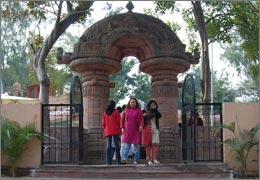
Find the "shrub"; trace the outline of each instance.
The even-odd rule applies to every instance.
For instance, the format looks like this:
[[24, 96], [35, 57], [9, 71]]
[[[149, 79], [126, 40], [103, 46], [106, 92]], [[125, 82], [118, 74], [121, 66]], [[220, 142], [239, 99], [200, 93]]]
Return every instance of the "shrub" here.
[[32, 139], [32, 138], [37, 137], [41, 140], [42, 138], [42, 133], [36, 131], [36, 123], [29, 123], [27, 124], [23, 127], [19, 126], [21, 125], [15, 121], [10, 121], [2, 117], [1, 118], [1, 149], [2, 153], [7, 155], [8, 157], [8, 161], [7, 165], [9, 169], [10, 175], [11, 176], [15, 176], [16, 168], [17, 170], [17, 165], [22, 153], [25, 149], [25, 143], [26, 143]]
[[247, 166], [248, 156], [253, 147], [258, 146], [259, 142], [256, 136], [257, 133], [259, 129], [259, 124], [249, 130], [248, 129], [242, 130], [238, 127], [239, 132], [237, 134], [236, 131], [235, 127], [235, 122], [231, 122], [231, 123], [227, 125], [225, 124], [221, 126], [215, 127], [215, 132], [218, 132], [221, 128], [229, 130], [231, 133], [231, 138], [229, 138], [223, 141], [223, 143], [228, 145], [235, 154], [236, 156], [236, 160], [240, 163], [240, 167], [239, 171], [240, 177], [246, 178], [247, 176]]

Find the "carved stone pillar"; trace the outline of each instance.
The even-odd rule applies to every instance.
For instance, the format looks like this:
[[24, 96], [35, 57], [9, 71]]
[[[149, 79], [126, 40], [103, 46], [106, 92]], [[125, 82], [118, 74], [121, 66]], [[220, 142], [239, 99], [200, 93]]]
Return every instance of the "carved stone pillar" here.
[[81, 73], [82, 75], [83, 102], [84, 112], [83, 124], [84, 128], [84, 163], [89, 164], [105, 164], [105, 139], [103, 136], [103, 131], [101, 122], [102, 118], [102, 113], [104, 112], [109, 99], [109, 75], [113, 73], [117, 72], [121, 69], [121, 65], [119, 62], [106, 58], [81, 58], [83, 59], [74, 60], [71, 64], [71, 68], [76, 71]]
[[102, 113], [105, 109], [109, 98], [109, 75], [121, 70], [121, 64], [114, 60], [106, 58], [96, 57], [89, 58], [83, 58], [72, 61], [70, 65], [71, 69], [82, 74], [83, 101], [84, 107], [84, 129], [102, 128], [101, 123], [101, 119]]
[[178, 81], [177, 77], [178, 73], [183, 72], [187, 68], [187, 64], [181, 61], [177, 58], [170, 57], [164, 58], [156, 58], [145, 61], [140, 65], [140, 69], [144, 72], [148, 73], [152, 76], [151, 83], [151, 94], [152, 98], [156, 100], [158, 104], [162, 117], [159, 121], [160, 127], [160, 150], [159, 159], [163, 162], [180, 162], [180, 138], [178, 132], [178, 113], [177, 115], [178, 107]]
[[84, 129], [86, 129], [101, 128], [101, 117], [102, 113], [105, 109], [109, 98], [109, 78], [107, 73], [103, 71], [97, 70], [90, 70], [88, 71], [83, 73], [82, 85], [83, 93], [84, 115], [84, 125], [83, 123]]
[[141, 71], [149, 74], [152, 76], [151, 85], [151, 94], [152, 98], [158, 102], [160, 110], [163, 116], [162, 120], [160, 122], [160, 127], [174, 128], [178, 127], [177, 109], [178, 111], [178, 81], [177, 76], [180, 72], [184, 72], [187, 68], [189, 64], [182, 60], [177, 58], [171, 57], [161, 57], [159, 58], [155, 58], [147, 60], [141, 63], [140, 66]]
[[173, 161], [177, 162], [180, 160], [178, 156], [180, 152], [179, 144], [180, 146], [180, 140], [178, 134], [178, 117], [177, 119], [178, 90], [176, 72], [168, 70], [159, 70], [151, 73], [152, 77], [151, 84], [151, 94], [152, 98], [156, 100], [158, 103], [161, 114], [162, 112], [162, 117], [160, 120], [160, 152], [159, 157], [161, 161]]
[[155, 98], [160, 107], [160, 112], [161, 112], [163, 116], [163, 120], [161, 121], [160, 122], [160, 127], [175, 128], [178, 126], [178, 121], [177, 114], [178, 106], [177, 108], [178, 102], [178, 86], [177, 81], [176, 72], [171, 71], [167, 70], [159, 70], [152, 73], [151, 72], [152, 77], [151, 82], [151, 95], [154, 100]]

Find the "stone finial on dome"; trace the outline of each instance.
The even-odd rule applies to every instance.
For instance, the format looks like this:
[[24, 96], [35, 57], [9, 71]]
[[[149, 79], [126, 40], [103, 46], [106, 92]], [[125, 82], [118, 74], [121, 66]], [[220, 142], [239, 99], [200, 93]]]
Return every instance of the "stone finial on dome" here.
[[134, 4], [133, 6], [132, 1], [128, 1], [127, 6], [126, 4], [126, 8], [127, 8], [129, 12], [132, 12], [133, 7], [134, 9]]

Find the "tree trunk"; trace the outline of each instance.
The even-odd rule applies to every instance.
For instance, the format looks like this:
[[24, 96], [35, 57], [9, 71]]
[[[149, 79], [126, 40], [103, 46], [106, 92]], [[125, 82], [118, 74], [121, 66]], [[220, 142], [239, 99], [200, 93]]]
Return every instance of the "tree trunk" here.
[[207, 33], [205, 21], [203, 12], [200, 1], [192, 1], [192, 4], [194, 8], [194, 13], [195, 19], [197, 23], [201, 40], [202, 55], [201, 56], [201, 73], [200, 78], [202, 97], [202, 103], [210, 103], [211, 101], [211, 75], [209, 61], [208, 42], [208, 33]]
[[53, 46], [57, 40], [65, 31], [71, 24], [73, 24], [83, 16], [87, 14], [89, 9], [95, 1], [91, 1], [81, 2], [81, 4], [84, 3], [84, 7], [82, 4], [80, 7], [76, 7], [75, 9], [72, 9], [72, 4], [68, 1], [66, 1], [67, 5], [68, 15], [61, 20], [61, 18], [60, 20], [62, 9], [62, 5], [63, 1], [60, 1], [57, 17], [55, 25], [51, 33], [48, 37], [44, 42], [41, 48], [38, 49], [36, 53], [34, 50], [35, 55], [34, 58], [34, 69], [37, 74], [38, 79], [40, 83], [40, 93], [39, 98], [41, 103], [44, 104], [48, 104], [49, 102], [49, 91], [50, 81], [48, 77], [48, 75], [45, 68], [45, 62], [47, 57]]
[[44, 68], [39, 66], [37, 69], [37, 76], [40, 82], [40, 92], [39, 96], [40, 98], [40, 102], [43, 104], [48, 104], [49, 102], [49, 90], [50, 82], [49, 78], [45, 69], [45, 66]]

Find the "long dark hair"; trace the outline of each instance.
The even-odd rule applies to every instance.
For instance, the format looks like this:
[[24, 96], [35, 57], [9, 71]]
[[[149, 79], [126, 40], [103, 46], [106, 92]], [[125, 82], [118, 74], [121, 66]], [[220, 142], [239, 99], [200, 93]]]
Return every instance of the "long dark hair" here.
[[[146, 117], [144, 121], [145, 126], [146, 124], [148, 119], [155, 117], [156, 128], [159, 130], [159, 118], [163, 117], [162, 116], [160, 112], [158, 110], [158, 105], [156, 101], [154, 100], [150, 100], [147, 105], [146, 107], [147, 113]], [[154, 103], [156, 104], [156, 108], [155, 109], [151, 109], [151, 104]]]
[[146, 108], [147, 110], [151, 111], [151, 104], [154, 103], [156, 104], [156, 108], [153, 110], [158, 109], [158, 105], [156, 101], [154, 100], [150, 100], [147, 105]]
[[106, 110], [106, 114], [109, 115], [110, 115], [114, 112], [116, 104], [115, 101], [111, 100], [110, 100], [107, 106]]

